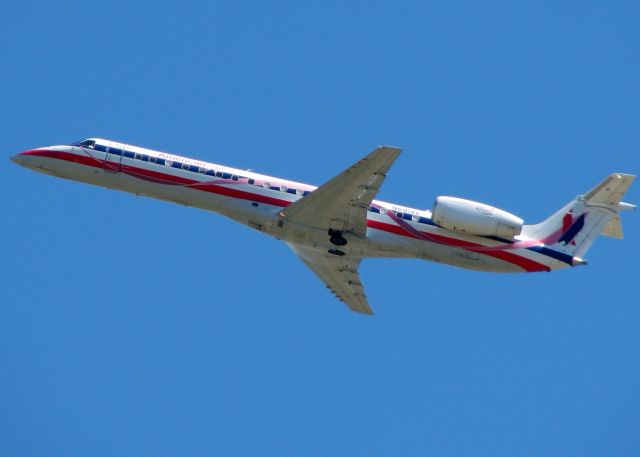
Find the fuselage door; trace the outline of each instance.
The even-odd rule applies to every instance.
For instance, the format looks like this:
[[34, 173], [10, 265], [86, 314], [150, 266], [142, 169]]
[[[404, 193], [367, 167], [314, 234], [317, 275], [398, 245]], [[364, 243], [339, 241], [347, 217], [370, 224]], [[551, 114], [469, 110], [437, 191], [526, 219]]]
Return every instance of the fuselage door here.
[[107, 150], [105, 159], [104, 164], [104, 170], [115, 173], [120, 172], [122, 167], [122, 159], [124, 152], [125, 145], [121, 143], [114, 142], [110, 142]]

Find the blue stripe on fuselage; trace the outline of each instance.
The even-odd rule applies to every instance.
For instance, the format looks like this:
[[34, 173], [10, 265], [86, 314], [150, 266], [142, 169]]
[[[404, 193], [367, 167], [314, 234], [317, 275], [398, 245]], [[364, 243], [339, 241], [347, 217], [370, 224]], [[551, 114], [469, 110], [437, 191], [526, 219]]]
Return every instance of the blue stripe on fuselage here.
[[573, 266], [573, 256], [554, 250], [544, 246], [534, 246], [526, 249], [534, 252], [551, 257], [555, 259]]

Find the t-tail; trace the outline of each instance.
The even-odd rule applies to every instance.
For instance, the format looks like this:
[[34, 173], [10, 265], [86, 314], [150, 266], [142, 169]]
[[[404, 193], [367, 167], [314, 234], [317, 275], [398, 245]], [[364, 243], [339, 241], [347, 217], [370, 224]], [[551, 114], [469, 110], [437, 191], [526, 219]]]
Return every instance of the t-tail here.
[[573, 257], [573, 265], [587, 264], [583, 257], [599, 234], [621, 239], [623, 235], [619, 213], [623, 211], [632, 210], [637, 206], [620, 201], [635, 179], [634, 175], [619, 173], [615, 173], [610, 175], [600, 183], [585, 194], [577, 197], [544, 221], [535, 225], [527, 225], [523, 227], [522, 235], [539, 240], [547, 247]]

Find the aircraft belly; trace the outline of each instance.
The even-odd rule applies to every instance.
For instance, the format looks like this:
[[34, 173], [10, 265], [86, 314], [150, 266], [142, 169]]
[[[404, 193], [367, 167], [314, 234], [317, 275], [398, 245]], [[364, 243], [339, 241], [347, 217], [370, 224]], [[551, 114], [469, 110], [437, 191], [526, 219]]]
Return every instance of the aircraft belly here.
[[424, 245], [419, 248], [417, 257], [422, 259], [473, 270], [489, 272], [524, 272], [522, 268], [515, 264], [487, 255], [456, 247], [449, 246], [428, 242], [422, 242]]
[[348, 255], [356, 257], [369, 257], [368, 246], [368, 242], [366, 238], [362, 238], [346, 232], [341, 235], [348, 241], [344, 246], [337, 246], [331, 243], [327, 228], [311, 227], [285, 222], [281, 228], [276, 224], [268, 228], [267, 233], [289, 243], [325, 252], [336, 249], [341, 251]]

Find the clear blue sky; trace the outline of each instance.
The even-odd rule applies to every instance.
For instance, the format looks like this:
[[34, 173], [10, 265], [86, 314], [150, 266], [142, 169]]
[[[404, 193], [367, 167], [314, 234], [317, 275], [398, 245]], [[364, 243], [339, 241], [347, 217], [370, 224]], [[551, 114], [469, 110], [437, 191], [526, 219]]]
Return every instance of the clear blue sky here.
[[[410, 206], [430, 208], [436, 194], [450, 194], [486, 201], [535, 223], [613, 171], [640, 173], [640, 8], [637, 2], [437, 2], [24, 2], [5, 2], [0, 10], [0, 71], [3, 216], [0, 220], [0, 456], [242, 455], [307, 456], [636, 456], [640, 454], [640, 302], [638, 298], [640, 213], [624, 215], [625, 241], [600, 238], [588, 254], [589, 266], [550, 274], [512, 275], [484, 274], [413, 260], [367, 260], [361, 271], [376, 317], [368, 318], [347, 311], [283, 244], [214, 214], [50, 177], [15, 166], [7, 158], [20, 150], [99, 136], [316, 184], [324, 182], [381, 143], [405, 148], [378, 197]], [[639, 182], [626, 199], [640, 203]]]

